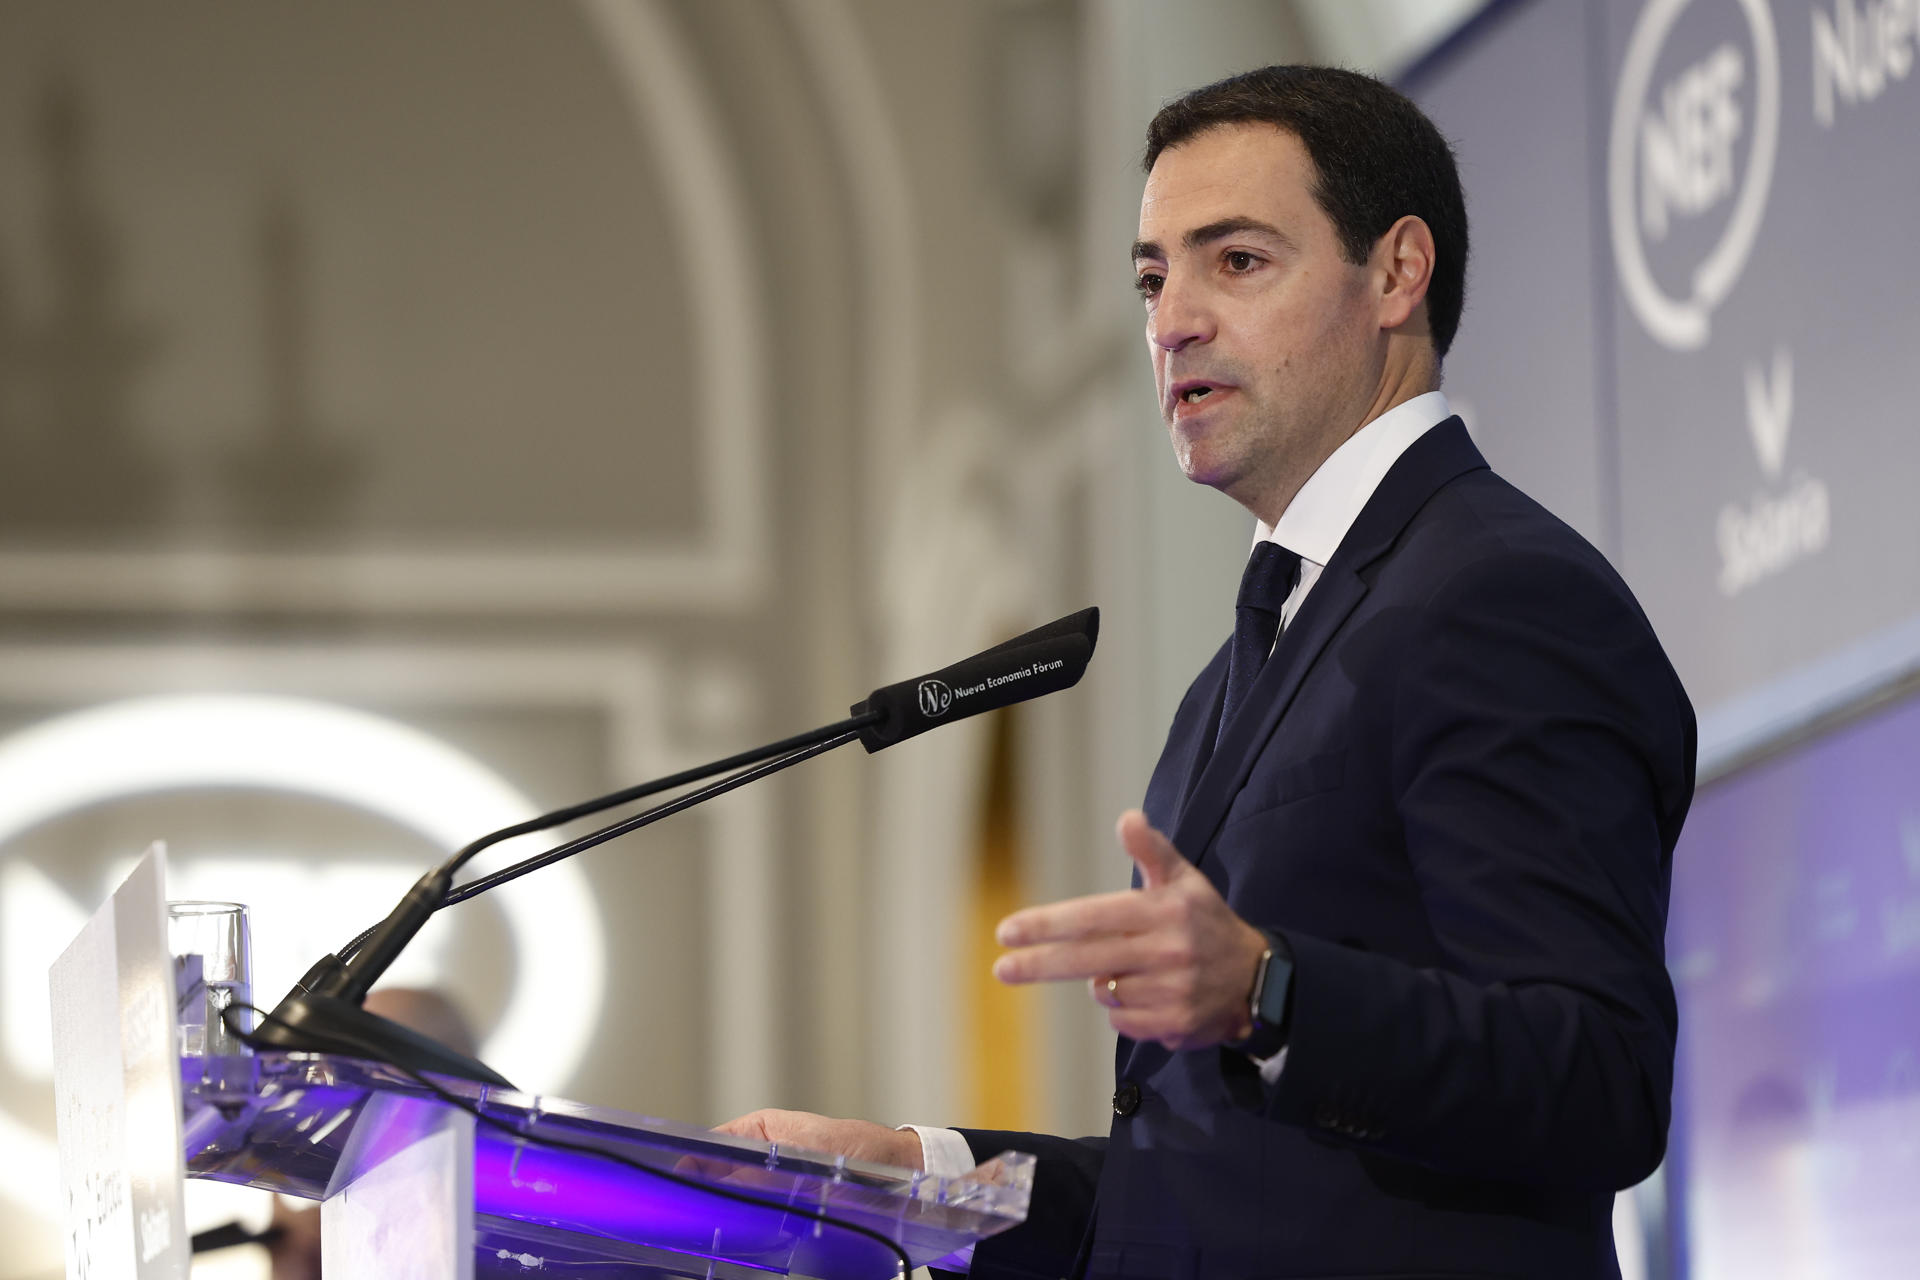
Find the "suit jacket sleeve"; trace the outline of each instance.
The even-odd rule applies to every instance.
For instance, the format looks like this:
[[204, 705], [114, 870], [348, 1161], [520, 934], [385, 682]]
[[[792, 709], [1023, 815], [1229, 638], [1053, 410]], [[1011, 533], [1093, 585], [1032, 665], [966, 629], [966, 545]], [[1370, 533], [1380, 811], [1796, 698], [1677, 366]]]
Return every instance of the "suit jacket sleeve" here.
[[1023, 1224], [981, 1242], [975, 1250], [971, 1276], [978, 1280], [1058, 1278], [1069, 1273], [1091, 1221], [1094, 1200], [1107, 1143], [1103, 1136], [1076, 1139], [1020, 1132], [962, 1129], [977, 1162], [1010, 1150], [1029, 1152], [1037, 1157], [1029, 1216]]
[[1560, 556], [1517, 553], [1479, 560], [1438, 588], [1417, 613], [1391, 701], [1391, 794], [1442, 964], [1424, 968], [1294, 930], [1286, 935], [1296, 958], [1289, 1055], [1282, 1078], [1256, 1101], [1272, 1118], [1316, 1128], [1338, 1140], [1457, 1174], [1602, 1189], [1632, 1186], [1662, 1159], [1669, 1118], [1677, 1014], [1662, 951], [1671, 849], [1692, 790], [1693, 714], [1643, 615], [1608, 569]]

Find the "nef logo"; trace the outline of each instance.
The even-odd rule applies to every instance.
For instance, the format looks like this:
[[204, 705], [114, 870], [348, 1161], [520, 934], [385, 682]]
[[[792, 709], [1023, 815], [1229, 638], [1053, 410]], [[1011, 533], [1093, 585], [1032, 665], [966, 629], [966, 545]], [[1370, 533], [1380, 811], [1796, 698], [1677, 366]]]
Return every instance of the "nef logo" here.
[[1613, 111], [1609, 155], [1609, 224], [1620, 285], [1637, 319], [1654, 339], [1674, 351], [1696, 350], [1708, 340], [1710, 314], [1728, 295], [1746, 264], [1764, 213], [1778, 141], [1781, 71], [1771, 14], [1764, 0], [1702, 0], [1702, 22], [1689, 23], [1685, 40], [1668, 41], [1688, 0], [1650, 0], [1634, 28], [1621, 69]]
[[1661, 110], [1644, 112], [1640, 128], [1640, 220], [1642, 232], [1654, 242], [1666, 239], [1671, 215], [1701, 216], [1734, 193], [1735, 144], [1745, 124], [1738, 92], [1745, 78], [1745, 58], [1731, 43], [1723, 44], [1676, 76], [1661, 93]]
[[930, 678], [922, 680], [918, 686], [918, 703], [921, 713], [928, 718], [937, 718], [945, 714], [951, 707], [954, 695], [951, 688], [945, 683], [937, 679]]

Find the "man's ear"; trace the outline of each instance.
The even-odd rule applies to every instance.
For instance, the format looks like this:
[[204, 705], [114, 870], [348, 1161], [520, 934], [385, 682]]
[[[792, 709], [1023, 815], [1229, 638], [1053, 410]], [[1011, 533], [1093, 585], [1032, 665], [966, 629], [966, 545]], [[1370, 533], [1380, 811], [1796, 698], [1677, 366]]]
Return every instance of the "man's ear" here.
[[1435, 247], [1431, 230], [1421, 218], [1410, 215], [1401, 217], [1376, 243], [1373, 258], [1379, 283], [1378, 314], [1382, 329], [1426, 332], [1426, 312], [1423, 305], [1435, 265]]

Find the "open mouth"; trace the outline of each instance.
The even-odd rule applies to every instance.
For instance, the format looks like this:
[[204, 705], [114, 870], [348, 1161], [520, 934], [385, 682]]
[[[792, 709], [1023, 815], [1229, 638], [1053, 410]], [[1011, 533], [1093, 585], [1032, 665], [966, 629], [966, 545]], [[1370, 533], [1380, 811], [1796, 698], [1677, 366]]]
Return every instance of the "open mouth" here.
[[1198, 405], [1228, 388], [1222, 384], [1183, 380], [1174, 384], [1172, 390], [1174, 394], [1172, 404], [1192, 406]]

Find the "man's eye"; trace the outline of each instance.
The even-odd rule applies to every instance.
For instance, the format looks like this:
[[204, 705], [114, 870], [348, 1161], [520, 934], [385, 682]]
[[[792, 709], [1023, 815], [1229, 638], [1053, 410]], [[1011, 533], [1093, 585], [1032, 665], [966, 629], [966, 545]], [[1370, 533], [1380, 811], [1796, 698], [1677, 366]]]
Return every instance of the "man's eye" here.
[[1149, 273], [1143, 273], [1136, 277], [1135, 288], [1143, 297], [1150, 297], [1155, 295], [1160, 291], [1165, 279], [1160, 275]]
[[1224, 255], [1224, 259], [1230, 270], [1236, 273], [1242, 273], [1250, 270], [1258, 260], [1253, 253], [1245, 251], [1229, 251]]

